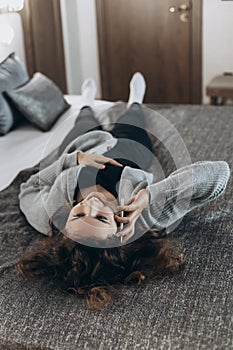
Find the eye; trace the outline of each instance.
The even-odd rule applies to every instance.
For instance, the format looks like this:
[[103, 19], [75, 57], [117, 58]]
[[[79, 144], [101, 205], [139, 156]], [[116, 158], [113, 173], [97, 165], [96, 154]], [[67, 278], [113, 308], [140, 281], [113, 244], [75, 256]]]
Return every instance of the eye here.
[[100, 221], [104, 222], [108, 222], [108, 219], [104, 216], [99, 215], [95, 217]]
[[77, 214], [72, 217], [76, 218], [79, 218], [85, 216], [85, 214], [84, 214], [80, 213], [82, 214]]

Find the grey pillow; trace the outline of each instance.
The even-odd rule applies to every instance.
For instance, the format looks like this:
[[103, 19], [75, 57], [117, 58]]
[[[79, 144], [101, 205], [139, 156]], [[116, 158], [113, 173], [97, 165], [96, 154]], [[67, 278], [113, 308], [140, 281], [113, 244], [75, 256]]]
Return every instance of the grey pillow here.
[[18, 111], [22, 113], [23, 116], [35, 126], [44, 131], [48, 131], [53, 125], [63, 112], [67, 110], [70, 106], [64, 98], [62, 93], [58, 87], [49, 79], [41, 73], [35, 73], [32, 79], [26, 84], [18, 89], [5, 92], [8, 99]]
[[1, 93], [0, 95], [0, 136], [7, 134], [7, 133], [11, 128], [14, 122], [12, 112], [8, 104], [5, 100]]
[[16, 53], [11, 53], [5, 60], [0, 63], [0, 135], [6, 134], [12, 127], [14, 123], [14, 119], [12, 111], [9, 107], [7, 102], [1, 93], [10, 89], [14, 89], [19, 87], [26, 83], [29, 79], [28, 73], [26, 68], [24, 64], [15, 54]]

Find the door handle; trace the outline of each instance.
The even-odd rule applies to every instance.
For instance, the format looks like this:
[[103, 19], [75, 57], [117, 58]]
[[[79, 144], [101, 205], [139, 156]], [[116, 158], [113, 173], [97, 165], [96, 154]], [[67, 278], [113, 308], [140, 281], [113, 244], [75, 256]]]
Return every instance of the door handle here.
[[169, 8], [169, 12], [172, 13], [187, 11], [191, 10], [190, 9], [190, 5], [186, 4], [181, 4], [178, 6], [172, 6]]
[[185, 11], [189, 11], [190, 10], [190, 6], [187, 4], [182, 4], [178, 6], [178, 12]]

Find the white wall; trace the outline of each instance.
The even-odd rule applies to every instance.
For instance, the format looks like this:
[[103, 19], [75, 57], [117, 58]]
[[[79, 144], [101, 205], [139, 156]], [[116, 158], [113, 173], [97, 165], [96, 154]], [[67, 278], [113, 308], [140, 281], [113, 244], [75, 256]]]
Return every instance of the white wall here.
[[97, 83], [97, 98], [101, 98], [101, 90], [99, 66], [98, 44], [97, 35], [95, 0], [60, 0], [61, 4], [62, 17], [65, 54], [68, 91], [71, 94], [79, 94], [81, 90], [81, 84], [83, 80], [89, 77], [93, 77]]
[[69, 94], [80, 94], [80, 87], [82, 79], [82, 71], [80, 59], [81, 56], [80, 53], [81, 52], [79, 42], [79, 32], [77, 28], [77, 11], [76, 0], [60, 0], [61, 9], [62, 25], [63, 30], [64, 52], [65, 64], [66, 68], [67, 88]]
[[19, 57], [25, 62], [25, 55], [24, 42], [22, 25], [21, 16], [17, 13], [8, 13], [4, 14], [0, 14], [0, 24], [6, 24], [10, 26], [13, 30], [14, 32], [14, 36], [12, 41], [10, 45], [4, 45], [0, 43], [0, 62], [7, 57], [10, 53], [15, 52], [16, 52]]
[[203, 101], [208, 103], [209, 99], [205, 96], [205, 88], [209, 81], [215, 76], [227, 71], [233, 72], [233, 1], [209, 0], [204, 0], [203, 3]]

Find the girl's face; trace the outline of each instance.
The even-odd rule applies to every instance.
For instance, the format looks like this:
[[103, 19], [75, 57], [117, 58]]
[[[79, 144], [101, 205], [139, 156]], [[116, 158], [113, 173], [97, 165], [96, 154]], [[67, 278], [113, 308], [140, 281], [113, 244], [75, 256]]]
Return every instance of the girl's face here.
[[68, 237], [76, 242], [83, 239], [105, 240], [108, 238], [113, 236], [117, 231], [117, 224], [114, 218], [114, 213], [115, 207], [114, 203], [107, 201], [105, 197], [102, 193], [98, 192], [92, 192], [87, 195], [85, 199], [72, 208], [69, 214], [65, 229]]

